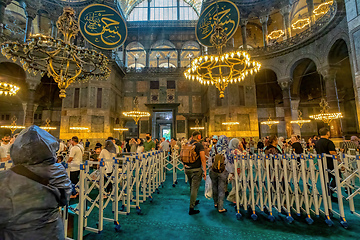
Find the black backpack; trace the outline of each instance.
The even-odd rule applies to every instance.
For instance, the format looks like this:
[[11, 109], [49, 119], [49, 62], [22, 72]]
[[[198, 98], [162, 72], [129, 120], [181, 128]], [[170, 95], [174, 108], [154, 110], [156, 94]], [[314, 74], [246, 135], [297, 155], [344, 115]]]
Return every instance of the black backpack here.
[[217, 173], [221, 173], [224, 172], [225, 168], [225, 156], [221, 154], [219, 154], [218, 155], [217, 150], [215, 145], [215, 150], [216, 154], [214, 160], [213, 158], [212, 170]]

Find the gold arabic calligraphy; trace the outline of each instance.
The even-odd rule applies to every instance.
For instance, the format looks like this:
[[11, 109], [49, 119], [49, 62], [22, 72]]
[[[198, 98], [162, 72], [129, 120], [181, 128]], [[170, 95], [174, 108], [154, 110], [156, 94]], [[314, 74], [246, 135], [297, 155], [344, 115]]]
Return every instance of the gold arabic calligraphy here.
[[97, 11], [89, 13], [85, 16], [86, 23], [84, 27], [84, 31], [90, 36], [100, 36], [95, 38], [95, 42], [100, 42], [100, 38], [104, 44], [109, 45], [116, 45], [121, 41], [122, 37], [118, 30], [121, 23], [109, 17], [114, 16], [114, 14], [104, 14], [105, 10]]
[[214, 27], [218, 21], [220, 25], [224, 26], [224, 29], [227, 34], [228, 35], [233, 32], [235, 27], [236, 27], [236, 24], [234, 20], [230, 19], [231, 14], [228, 13], [232, 10], [230, 9], [225, 9], [225, 6], [222, 7], [222, 10], [217, 13], [213, 13], [216, 11], [216, 6], [211, 8], [204, 17], [201, 23], [200, 24], [199, 28], [201, 31], [201, 35], [203, 35], [202, 39], [205, 39], [212, 35], [214, 31]]

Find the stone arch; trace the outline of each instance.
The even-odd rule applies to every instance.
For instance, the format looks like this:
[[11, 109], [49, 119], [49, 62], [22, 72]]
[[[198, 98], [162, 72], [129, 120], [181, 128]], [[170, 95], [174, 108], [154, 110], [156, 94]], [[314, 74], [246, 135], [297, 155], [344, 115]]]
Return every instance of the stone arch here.
[[135, 42], [130, 42], [126, 47], [126, 65], [131, 68], [142, 68], [146, 66], [146, 51], [144, 47], [140, 42], [134, 41]]
[[342, 129], [344, 134], [349, 136], [349, 135], [357, 132], [359, 128], [357, 122], [359, 121], [354, 121], [357, 117], [355, 94], [354, 90], [352, 70], [350, 61], [349, 56], [349, 52], [348, 43], [343, 38], [339, 38], [333, 42], [328, 53], [327, 58], [328, 63], [327, 68], [333, 70], [336, 81], [335, 88], [336, 86], [336, 93], [338, 104], [342, 113], [343, 113], [344, 117], [341, 121], [342, 123]]
[[182, 46], [180, 54], [181, 54], [180, 59], [181, 63], [181, 67], [185, 67], [190, 65], [190, 63], [192, 60], [200, 55], [201, 51], [200, 45], [197, 42], [193, 41], [186, 41]]
[[308, 53], [293, 58], [286, 67], [285, 70], [282, 75], [285, 76], [292, 76], [292, 73], [294, 69], [297, 65], [303, 59], [309, 59], [313, 61], [317, 67], [317, 68], [321, 66], [321, 62], [318, 56], [314, 54]]
[[[340, 40], [343, 40], [346, 44], [347, 47], [350, 46], [350, 42], [349, 38], [347, 34], [343, 32], [342, 32], [333, 37], [330, 42], [324, 46], [323, 52], [325, 57], [324, 60], [324, 65], [326, 66], [330, 64], [329, 61], [329, 55], [331, 51], [333, 48], [334, 44]], [[349, 54], [350, 56], [350, 53]]]
[[[178, 52], [176, 47], [173, 43], [168, 40], [163, 39], [156, 42], [151, 46], [150, 53], [150, 67], [154, 67], [165, 66], [166, 65], [168, 67], [173, 66], [177, 67], [178, 65]], [[167, 63], [165, 65], [163, 63]]]
[[160, 40], [159, 40], [155, 42], [155, 43], [151, 45], [151, 49], [153, 49], [163, 45], [168, 46], [171, 48], [176, 49], [176, 47], [173, 43], [168, 40], [164, 39]]

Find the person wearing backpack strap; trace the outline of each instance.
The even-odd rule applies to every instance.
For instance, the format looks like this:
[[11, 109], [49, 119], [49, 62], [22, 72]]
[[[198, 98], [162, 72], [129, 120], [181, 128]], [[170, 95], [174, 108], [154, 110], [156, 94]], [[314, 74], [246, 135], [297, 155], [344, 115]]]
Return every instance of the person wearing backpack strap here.
[[[203, 145], [200, 143], [201, 137], [201, 133], [198, 131], [194, 131], [192, 134], [192, 139], [189, 143], [195, 146], [194, 150], [196, 155], [194, 161], [185, 161], [182, 159], [184, 163], [185, 170], [185, 174], [187, 175], [189, 182], [191, 195], [190, 193], [190, 202], [189, 215], [197, 214], [201, 211], [194, 209], [195, 205], [199, 202], [196, 200], [202, 177], [206, 181], [206, 161], [204, 149]], [[182, 153], [186, 149], [185, 145], [182, 149]]]
[[[222, 213], [228, 211], [224, 207], [225, 189], [227, 178], [229, 173], [226, 168], [227, 161], [226, 156], [228, 145], [228, 139], [225, 135], [221, 135], [218, 140], [216, 144], [212, 148], [210, 155], [212, 159], [212, 165], [209, 173], [212, 183], [213, 198], [214, 202], [214, 207], [217, 208], [219, 213]], [[218, 136], [214, 136], [213, 138], [216, 142]]]

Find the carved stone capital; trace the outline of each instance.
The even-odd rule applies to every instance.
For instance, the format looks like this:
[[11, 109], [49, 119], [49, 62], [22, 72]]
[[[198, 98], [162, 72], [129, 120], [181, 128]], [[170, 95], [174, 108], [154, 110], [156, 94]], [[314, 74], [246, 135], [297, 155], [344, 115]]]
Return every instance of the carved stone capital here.
[[289, 16], [290, 13], [292, 9], [292, 5], [288, 4], [290, 5], [286, 5], [280, 9], [280, 12], [283, 17], [288, 16]]
[[330, 79], [331, 79], [335, 78], [337, 73], [339, 69], [339, 67], [337, 66], [327, 66], [317, 69], [318, 73], [319, 73], [323, 76], [325, 80]]
[[264, 16], [260, 16], [259, 19], [261, 24], [266, 24], [267, 25], [269, 19], [269, 15], [262, 15]]
[[22, 7], [24, 8], [26, 17], [28, 18], [35, 19], [36, 16], [38, 12], [38, 10], [42, 8], [42, 6], [41, 1], [37, 0], [24, 0], [22, 3]]
[[246, 26], [248, 22], [248, 19], [246, 18], [241, 18], [240, 21], [240, 25], [242, 26]]
[[283, 91], [286, 90], [288, 90], [290, 87], [292, 83], [292, 79], [290, 78], [282, 78], [284, 79], [279, 79], [278, 82], [279, 85]]
[[36, 76], [34, 76], [31, 74], [27, 74], [27, 76], [26, 81], [28, 85], [28, 89], [31, 90], [36, 90], [36, 89], [41, 82], [41, 78], [40, 74]]

